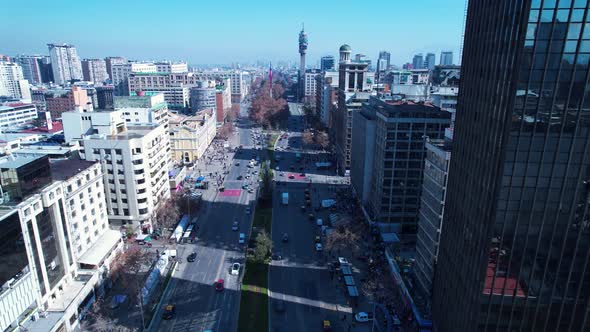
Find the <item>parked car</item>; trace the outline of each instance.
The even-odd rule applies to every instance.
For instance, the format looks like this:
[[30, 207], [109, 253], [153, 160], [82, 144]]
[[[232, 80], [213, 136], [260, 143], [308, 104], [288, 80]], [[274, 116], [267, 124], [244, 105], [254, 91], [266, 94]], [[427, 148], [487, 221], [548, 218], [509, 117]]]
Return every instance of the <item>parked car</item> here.
[[176, 309], [175, 305], [172, 304], [170, 305], [165, 306], [163, 316], [162, 318], [165, 320], [173, 319], [176, 313]]
[[243, 179], [243, 175], [242, 177], [241, 175], [237, 177], [237, 180], [242, 180]]
[[316, 243], [315, 246], [316, 251], [318, 251], [318, 252], [323, 250], [322, 244], [320, 243]]
[[193, 252], [187, 256], [187, 261], [189, 262], [193, 262], [195, 261], [197, 256], [196, 252]]
[[280, 252], [273, 252], [271, 256], [272, 260], [276, 260], [278, 261], [282, 260], [282, 256]]
[[355, 315], [355, 320], [358, 322], [367, 322], [373, 320], [373, 314], [370, 312], [360, 312]]
[[231, 269], [231, 275], [239, 275], [241, 266], [240, 263], [233, 263]]
[[223, 291], [224, 289], [224, 279], [218, 279], [214, 284], [215, 290], [218, 291]]

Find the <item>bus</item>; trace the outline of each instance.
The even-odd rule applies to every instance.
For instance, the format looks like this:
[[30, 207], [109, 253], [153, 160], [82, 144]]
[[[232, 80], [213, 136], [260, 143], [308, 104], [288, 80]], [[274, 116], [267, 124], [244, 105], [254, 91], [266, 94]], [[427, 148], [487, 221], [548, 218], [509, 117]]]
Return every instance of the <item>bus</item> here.
[[187, 231], [183, 234], [181, 241], [182, 244], [190, 243], [190, 236], [191, 232]]
[[296, 153], [296, 161], [299, 162], [301, 161], [301, 154], [300, 153]]

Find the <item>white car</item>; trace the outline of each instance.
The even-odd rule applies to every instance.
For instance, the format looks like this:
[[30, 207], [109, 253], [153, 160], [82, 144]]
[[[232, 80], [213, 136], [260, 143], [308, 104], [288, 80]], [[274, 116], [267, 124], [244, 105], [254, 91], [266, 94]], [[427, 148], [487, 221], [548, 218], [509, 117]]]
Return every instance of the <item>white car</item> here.
[[241, 266], [240, 263], [233, 263], [231, 269], [231, 275], [239, 275]]
[[318, 251], [318, 252], [323, 250], [322, 244], [320, 243], [316, 243], [315, 246], [316, 251]]
[[323, 226], [323, 219], [319, 218], [316, 220], [316, 225], [319, 226]]
[[355, 320], [358, 322], [367, 322], [373, 320], [373, 317], [372, 313], [368, 312], [360, 312], [355, 315]]
[[232, 231], [238, 231], [239, 227], [239, 223], [236, 221], [234, 221], [232, 225]]

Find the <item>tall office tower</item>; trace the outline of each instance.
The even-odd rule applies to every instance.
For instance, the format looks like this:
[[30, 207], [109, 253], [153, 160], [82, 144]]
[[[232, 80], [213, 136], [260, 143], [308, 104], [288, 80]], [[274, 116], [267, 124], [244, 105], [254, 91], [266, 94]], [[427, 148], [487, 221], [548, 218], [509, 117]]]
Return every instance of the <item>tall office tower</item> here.
[[51, 60], [54, 79], [56, 84], [65, 84], [72, 80], [82, 80], [83, 78], [81, 62], [77, 54], [77, 51], [74, 45], [64, 44], [48, 44]]
[[95, 84], [99, 84], [105, 82], [109, 78], [106, 67], [106, 61], [102, 59], [84, 59], [82, 62], [82, 68], [84, 80], [94, 82]]
[[590, 331], [590, 159], [590, 124], [587, 113], [590, 108], [588, 89], [590, 40], [590, 29], [584, 22], [590, 8], [586, 1], [514, 1], [483, 0], [469, 2], [468, 7], [453, 151], [449, 173], [443, 230], [434, 282], [433, 313], [438, 331]]
[[305, 57], [308, 45], [308, 39], [307, 35], [302, 27], [302, 29], [299, 34], [299, 40], [298, 38], [299, 43], [300, 65], [299, 69], [298, 84], [299, 85], [298, 94], [299, 100], [303, 100], [304, 96], [305, 74]]
[[113, 74], [112, 67], [115, 65], [128, 63], [126, 59], [122, 57], [106, 57], [105, 60], [107, 73], [112, 82], [113, 78]]
[[412, 65], [413, 69], [420, 69], [424, 68], [424, 58], [422, 54], [420, 53], [415, 55], [414, 54]]
[[436, 58], [434, 53], [427, 53], [424, 62], [424, 68], [428, 69], [433, 70], [435, 66], [435, 58]]
[[322, 56], [321, 59], [320, 67], [321, 71], [330, 71], [335, 69], [335, 58], [332, 56]]
[[19, 55], [14, 58], [14, 62], [19, 64], [22, 68], [24, 79], [28, 80], [32, 84], [42, 84], [42, 70], [43, 56], [37, 56]]
[[440, 65], [444, 66], [449, 65], [453, 65], [453, 52], [451, 51], [443, 51], [441, 52], [440, 61]]
[[51, 63], [51, 57], [49, 56], [42, 56], [39, 60], [41, 72], [42, 83], [47, 83], [54, 82], [53, 71]]
[[376, 80], [377, 82], [381, 82], [381, 80], [390, 66], [390, 59], [391, 55], [389, 52], [385, 51], [381, 51], [380, 50], [377, 62], [376, 74], [375, 72]]

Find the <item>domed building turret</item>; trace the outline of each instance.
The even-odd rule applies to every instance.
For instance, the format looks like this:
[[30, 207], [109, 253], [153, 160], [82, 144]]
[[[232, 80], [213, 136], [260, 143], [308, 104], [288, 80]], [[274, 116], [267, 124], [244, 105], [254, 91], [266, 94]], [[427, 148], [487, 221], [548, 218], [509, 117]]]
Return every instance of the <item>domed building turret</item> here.
[[350, 46], [346, 44], [345, 44], [341, 46], [339, 50], [340, 54], [340, 62], [350, 62], [350, 56], [352, 51]]

